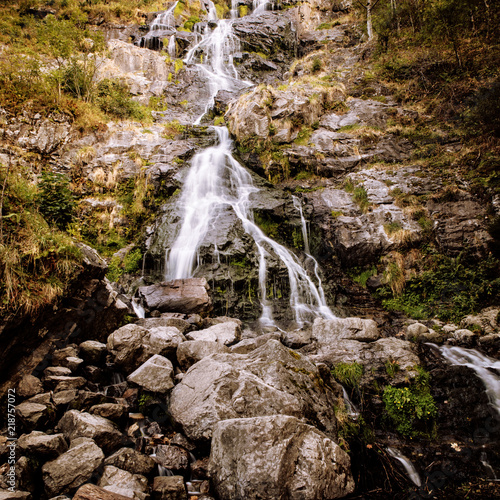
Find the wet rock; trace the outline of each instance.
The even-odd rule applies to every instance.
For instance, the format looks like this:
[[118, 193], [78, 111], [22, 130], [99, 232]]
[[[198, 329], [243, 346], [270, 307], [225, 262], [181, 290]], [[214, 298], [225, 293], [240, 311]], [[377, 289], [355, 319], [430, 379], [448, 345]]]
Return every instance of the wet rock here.
[[67, 451], [68, 446], [64, 438], [63, 434], [53, 434], [49, 435], [39, 431], [34, 431], [29, 434], [22, 435], [17, 442], [19, 448], [23, 453], [45, 457], [48, 459], [52, 459]]
[[130, 381], [151, 392], [164, 393], [171, 389], [174, 385], [173, 378], [173, 364], [166, 358], [159, 355], [154, 355], [147, 361], [126, 378]]
[[107, 452], [112, 451], [120, 446], [123, 442], [124, 437], [116, 425], [104, 418], [84, 412], [80, 412], [76, 410], [70, 410], [60, 420], [57, 427], [64, 435], [66, 439], [71, 441], [80, 437], [91, 438], [102, 448]]
[[471, 331], [467, 329], [457, 329], [452, 333], [452, 337], [458, 341], [458, 342], [466, 344], [472, 344], [473, 340], [476, 338], [476, 334]]
[[80, 487], [73, 498], [73, 500], [129, 500], [130, 497], [121, 495], [104, 489], [100, 487], [93, 484], [88, 483]]
[[116, 452], [105, 460], [105, 465], [111, 465], [125, 471], [135, 474], [147, 476], [152, 472], [156, 465], [154, 460], [150, 457], [131, 448], [122, 448]]
[[102, 360], [106, 352], [106, 344], [96, 341], [88, 340], [79, 345], [79, 356], [85, 360], [88, 364], [96, 365]]
[[148, 309], [153, 310], [158, 310], [162, 312], [179, 312], [187, 314], [192, 313], [204, 313], [209, 311], [211, 307], [211, 300], [208, 294], [208, 286], [207, 281], [203, 278], [189, 278], [191, 279], [176, 280], [143, 287], [139, 287], [139, 295], [144, 301]]
[[183, 477], [181, 476], [168, 476], [164, 477], [155, 477], [153, 485], [153, 500], [187, 500], [188, 498]]
[[217, 324], [204, 330], [192, 332], [186, 335], [189, 340], [202, 340], [216, 342], [226, 345], [231, 345], [238, 341], [241, 337], [241, 329], [237, 322], [229, 322]]
[[364, 342], [368, 342], [376, 340], [381, 337], [376, 322], [370, 319], [352, 318], [337, 318], [329, 320], [318, 318], [313, 322], [312, 333], [312, 339], [320, 343], [334, 343], [338, 339], [344, 339], [355, 340]]
[[17, 391], [18, 396], [25, 398], [29, 398], [38, 394], [43, 393], [43, 387], [42, 383], [39, 378], [32, 375], [27, 375], [23, 377], [18, 386]]
[[218, 342], [207, 340], [195, 340], [183, 342], [177, 349], [177, 360], [181, 368], [185, 371], [202, 359], [212, 354], [226, 353], [230, 351], [227, 346]]
[[90, 479], [96, 469], [100, 466], [104, 459], [104, 455], [101, 449], [97, 446], [93, 440], [84, 437], [75, 439], [71, 442], [70, 449], [55, 460], [47, 463], [42, 467], [43, 478], [46, 492], [49, 497], [64, 493], [68, 493], [74, 490]]
[[148, 480], [144, 476], [137, 474], [131, 474], [131, 473], [110, 465], [106, 465], [102, 476], [98, 483], [99, 486], [108, 491], [120, 494], [129, 498], [136, 500], [145, 500], [147, 497]]
[[246, 355], [228, 354], [217, 354], [201, 360], [186, 373], [183, 379], [173, 390], [171, 396], [170, 412], [175, 421], [182, 425], [185, 433], [190, 439], [201, 440], [210, 438], [213, 427], [219, 420], [277, 414], [285, 414], [300, 417], [306, 416], [309, 421], [333, 436], [336, 431], [336, 421], [333, 409], [335, 396], [330, 389], [322, 385], [318, 370], [309, 360], [285, 347], [278, 341], [270, 340], [263, 346]]
[[216, 424], [213, 435], [209, 467], [209, 472], [220, 500], [232, 500], [237, 498], [254, 499], [271, 499], [281, 498], [321, 500], [327, 498], [340, 498], [354, 491], [354, 481], [351, 474], [349, 457], [337, 444], [315, 428], [294, 417], [282, 415], [226, 420]]
[[158, 445], [156, 453], [156, 461], [165, 468], [177, 471], [184, 471], [188, 469], [189, 465], [189, 452], [183, 448], [178, 446], [164, 445]]

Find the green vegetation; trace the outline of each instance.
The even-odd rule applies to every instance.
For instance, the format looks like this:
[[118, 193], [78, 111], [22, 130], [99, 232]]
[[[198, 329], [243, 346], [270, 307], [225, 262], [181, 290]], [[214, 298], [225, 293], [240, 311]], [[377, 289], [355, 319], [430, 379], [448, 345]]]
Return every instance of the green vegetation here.
[[369, 278], [377, 274], [377, 269], [375, 265], [373, 265], [367, 269], [363, 269], [355, 268], [350, 271], [349, 274], [353, 281], [360, 285], [364, 288], [366, 288], [366, 283]]
[[[478, 262], [473, 256], [468, 256], [464, 253], [454, 258], [436, 254], [430, 253], [423, 256], [421, 265], [424, 269], [421, 273], [407, 281], [402, 287], [391, 289], [390, 284], [377, 290], [378, 297], [382, 299], [384, 307], [388, 309], [401, 311], [416, 319], [424, 319], [436, 317], [444, 321], [450, 321], [459, 322], [465, 315], [475, 313], [486, 306], [498, 303], [500, 296], [500, 263], [492, 255]], [[400, 265], [398, 270], [392, 270], [393, 273], [402, 274]]]
[[117, 257], [112, 258], [108, 268], [107, 276], [109, 280], [114, 282], [118, 280], [123, 274], [128, 274], [137, 272], [140, 268], [142, 263], [142, 253], [139, 248], [135, 248], [126, 254], [122, 261]]
[[[71, 238], [55, 227], [51, 227], [39, 211], [41, 192], [29, 177], [29, 172], [22, 167], [0, 165], [0, 315], [5, 317], [17, 313], [35, 314], [44, 306], [51, 303], [66, 292], [72, 278], [79, 268], [81, 253]], [[66, 182], [56, 177], [45, 176], [41, 188], [49, 196], [42, 206], [53, 222], [62, 225], [66, 223], [61, 217], [61, 209], [65, 206], [71, 207], [72, 201], [68, 195]]]
[[370, 206], [371, 206], [368, 200], [368, 196], [366, 190], [363, 186], [358, 186], [354, 188], [353, 193], [353, 198], [354, 200], [358, 205], [361, 211], [364, 213], [368, 212]]
[[69, 187], [69, 181], [64, 175], [51, 172], [43, 172], [39, 184], [39, 190], [36, 196], [39, 210], [48, 222], [55, 224], [58, 228], [63, 229], [70, 223], [73, 217], [76, 203], [73, 195]]
[[331, 373], [334, 378], [340, 383], [349, 387], [353, 388], [357, 388], [363, 374], [363, 366], [356, 362], [351, 363], [339, 363], [333, 366]]
[[435, 419], [437, 415], [437, 408], [433, 398], [430, 392], [429, 384], [430, 376], [426, 371], [417, 366], [418, 375], [410, 386], [400, 388], [391, 386], [384, 387], [383, 398], [386, 412], [398, 432], [407, 437], [431, 437], [435, 429]]

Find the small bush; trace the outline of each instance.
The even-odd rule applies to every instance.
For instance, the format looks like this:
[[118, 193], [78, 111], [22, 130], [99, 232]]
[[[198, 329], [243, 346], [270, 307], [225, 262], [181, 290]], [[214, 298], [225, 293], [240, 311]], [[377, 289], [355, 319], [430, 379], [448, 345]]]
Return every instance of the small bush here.
[[355, 362], [353, 363], [341, 363], [334, 365], [331, 372], [333, 377], [340, 383], [349, 387], [358, 387], [360, 381], [363, 374], [363, 366], [360, 364]]
[[133, 100], [126, 87], [122, 83], [108, 79], [100, 81], [97, 87], [97, 95], [96, 102], [102, 111], [111, 116], [118, 119], [133, 119], [141, 121], [150, 118], [147, 109], [139, 103]]
[[437, 410], [435, 402], [430, 392], [429, 385], [430, 375], [422, 369], [418, 368], [419, 373], [414, 383], [408, 387], [397, 388], [392, 386], [386, 386], [383, 395], [383, 399], [387, 414], [395, 426], [396, 430], [403, 435], [409, 437], [428, 436], [432, 433]]
[[61, 229], [64, 229], [71, 221], [74, 215], [75, 203], [74, 197], [69, 188], [69, 181], [64, 175], [51, 172], [43, 172], [39, 187], [39, 191], [37, 199], [39, 210], [46, 220], [54, 224]]

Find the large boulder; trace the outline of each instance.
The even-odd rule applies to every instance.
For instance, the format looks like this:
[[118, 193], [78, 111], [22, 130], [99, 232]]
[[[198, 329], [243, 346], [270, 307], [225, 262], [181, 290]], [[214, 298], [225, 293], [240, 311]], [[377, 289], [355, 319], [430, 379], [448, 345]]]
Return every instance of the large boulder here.
[[62, 417], [57, 426], [58, 429], [63, 433], [65, 438], [71, 441], [77, 438], [84, 437], [93, 439], [97, 444], [107, 452], [112, 451], [124, 443], [124, 437], [116, 425], [110, 421], [99, 416], [84, 412], [80, 412], [76, 410], [70, 410]]
[[108, 338], [107, 347], [113, 357], [114, 362], [126, 371], [132, 371], [148, 360], [152, 356], [157, 354], [174, 356], [177, 347], [186, 339], [175, 326], [160, 326], [154, 327], [149, 330], [134, 324], [129, 324], [120, 328], [111, 334]]
[[317, 368], [305, 357], [285, 347], [277, 340], [270, 340], [263, 346], [246, 355], [230, 354], [215, 354], [205, 358], [191, 367], [182, 380], [172, 391], [171, 398], [170, 412], [174, 420], [183, 426], [186, 435], [193, 440], [205, 440], [211, 437], [214, 426], [218, 421], [227, 419], [282, 414], [304, 418], [334, 438], [336, 431], [336, 420], [334, 410], [336, 396], [330, 388], [324, 384]]
[[312, 329], [312, 340], [322, 343], [334, 343], [340, 339], [345, 339], [363, 341], [373, 341], [378, 339], [380, 335], [377, 325], [374, 320], [370, 319], [355, 318], [345, 318], [325, 319], [317, 318], [314, 322]]
[[107, 465], [104, 469], [103, 475], [99, 481], [98, 485], [108, 491], [116, 493], [135, 500], [145, 500], [147, 496], [146, 492], [148, 488], [148, 480], [143, 476], [125, 471], [113, 466]]
[[216, 324], [204, 330], [197, 331], [187, 334], [187, 338], [190, 340], [201, 340], [217, 342], [226, 345], [230, 345], [236, 343], [241, 337], [241, 329], [238, 323], [230, 321], [224, 323]]
[[58, 457], [56, 460], [46, 463], [42, 468], [43, 479], [45, 484], [45, 490], [49, 498], [61, 494], [70, 492], [77, 488], [91, 478], [95, 470], [100, 466], [104, 459], [104, 454], [92, 439], [84, 438], [77, 438], [72, 441], [69, 450]]
[[147, 475], [152, 472], [156, 465], [155, 461], [149, 456], [141, 453], [131, 448], [122, 448], [104, 460], [105, 465], [111, 465], [134, 474]]
[[164, 393], [171, 389], [174, 385], [173, 378], [173, 364], [166, 358], [159, 355], [154, 355], [132, 373], [127, 378], [128, 381], [136, 384], [149, 392]]
[[17, 444], [22, 453], [46, 457], [47, 459], [55, 458], [67, 450], [68, 446], [62, 434], [55, 434], [49, 435], [39, 431], [34, 431], [29, 434], [22, 435], [19, 439]]
[[210, 340], [195, 340], [191, 341], [187, 341], [181, 344], [177, 350], [177, 360], [180, 366], [184, 370], [186, 370], [202, 359], [213, 354], [228, 353], [229, 349], [226, 345]]
[[354, 491], [354, 483], [350, 469], [349, 456], [337, 444], [315, 428], [294, 417], [281, 415], [262, 417], [225, 420], [216, 424], [213, 435], [209, 465], [209, 472], [220, 500], [273, 500], [286, 498], [292, 500], [318, 500], [340, 498]]
[[169, 281], [139, 288], [139, 295], [149, 310], [158, 310], [162, 312], [179, 312], [187, 314], [194, 313], [207, 313], [211, 308], [211, 300], [208, 294], [208, 286], [207, 281], [203, 278], [192, 278]]

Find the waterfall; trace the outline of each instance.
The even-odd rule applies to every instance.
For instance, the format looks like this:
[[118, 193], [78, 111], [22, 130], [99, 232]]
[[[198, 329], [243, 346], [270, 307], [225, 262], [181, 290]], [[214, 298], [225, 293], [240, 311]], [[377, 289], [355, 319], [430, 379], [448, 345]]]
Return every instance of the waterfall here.
[[253, 10], [252, 14], [255, 15], [259, 15], [263, 13], [267, 10], [267, 6], [272, 4], [269, 0], [253, 0], [252, 5]]
[[169, 56], [173, 59], [175, 59], [176, 55], [176, 44], [175, 35], [172, 35], [169, 40], [168, 47], [167, 51], [168, 51]]
[[[181, 211], [181, 225], [175, 239], [166, 253], [166, 279], [178, 279], [192, 277], [199, 262], [199, 248], [218, 215], [227, 210], [232, 210], [240, 221], [246, 234], [252, 238], [259, 256], [259, 287], [262, 312], [261, 323], [266, 326], [275, 326], [272, 313], [272, 308], [267, 299], [267, 267], [269, 258], [277, 258], [287, 270], [290, 289], [290, 305], [299, 328], [316, 316], [330, 318], [334, 317], [327, 305], [319, 276], [317, 262], [313, 259], [318, 287], [294, 254], [264, 234], [254, 221], [249, 199], [251, 194], [258, 192], [248, 171], [232, 157], [232, 142], [225, 127], [214, 127], [218, 137], [218, 144], [195, 155], [184, 183], [179, 203]], [[233, 61], [233, 54], [239, 50], [239, 41], [232, 31], [232, 20], [219, 20], [217, 26], [212, 31], [208, 25], [202, 39], [189, 50], [184, 60], [186, 64], [195, 64], [206, 78], [210, 95], [203, 113], [193, 124], [199, 124], [206, 112], [213, 106], [215, 96], [219, 90], [235, 91], [252, 84], [240, 80]], [[212, 1], [208, 0], [209, 20], [217, 15]]]
[[500, 361], [486, 356], [473, 349], [469, 349], [453, 346], [437, 346], [434, 344], [430, 344], [438, 349], [446, 360], [453, 365], [466, 366], [472, 369], [482, 381], [485, 386], [487, 395], [491, 404], [500, 415], [500, 376], [495, 371], [500, 371]]
[[[137, 42], [136, 42], [139, 46], [153, 50], [161, 50], [163, 47], [163, 43], [162, 39], [175, 31], [175, 24], [174, 11], [178, 3], [177, 1], [166, 11], [158, 14], [150, 26], [148, 33]], [[168, 32], [164, 34], [158, 32]]]
[[293, 204], [299, 213], [301, 220], [302, 233], [304, 242], [304, 251], [308, 254], [310, 254], [309, 241], [307, 228], [307, 224], [303, 214], [302, 206], [299, 199], [295, 196], [292, 196]]
[[274, 325], [270, 306], [267, 300], [267, 259], [272, 255], [278, 258], [287, 269], [290, 286], [290, 304], [297, 322], [300, 327], [308, 320], [317, 315], [327, 318], [334, 318], [325, 301], [323, 290], [318, 288], [293, 253], [267, 236], [263, 232], [254, 222], [249, 200], [251, 194], [258, 192], [248, 171], [236, 161], [231, 154], [232, 145], [227, 128], [215, 127], [220, 143], [195, 155], [185, 181], [179, 203], [182, 213], [182, 222], [180, 230], [166, 257], [166, 279], [178, 279], [192, 277], [197, 259], [198, 251], [217, 214], [224, 210], [232, 209], [242, 224], [244, 231], [251, 236], [257, 248], [259, 256], [259, 286], [263, 311], [261, 320], [264, 325]]
[[421, 479], [415, 468], [411, 462], [398, 450], [388, 446], [387, 451], [390, 456], [401, 462], [407, 473], [409, 477], [412, 481], [417, 487], [421, 487], [422, 483]]
[[359, 412], [348, 396], [347, 392], [343, 386], [342, 387], [342, 388], [344, 403], [346, 407], [348, 414], [348, 416], [355, 420], [359, 417]]

